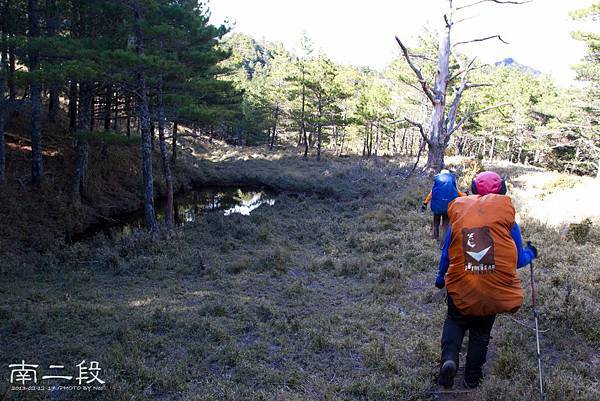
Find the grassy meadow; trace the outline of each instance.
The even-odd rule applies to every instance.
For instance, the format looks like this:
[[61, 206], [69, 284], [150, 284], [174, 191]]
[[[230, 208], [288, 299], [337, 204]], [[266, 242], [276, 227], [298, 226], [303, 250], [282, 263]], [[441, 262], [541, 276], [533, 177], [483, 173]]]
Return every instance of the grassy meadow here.
[[[150, 237], [141, 231], [117, 242], [99, 236], [91, 240], [29, 253], [6, 251], [0, 272], [0, 400], [321, 400], [537, 400], [537, 369], [528, 270], [520, 271], [527, 294], [524, 307], [513, 316], [499, 315], [494, 329], [486, 380], [480, 389], [470, 393], [440, 394], [435, 383], [445, 305], [443, 294], [433, 287], [439, 255], [437, 244], [430, 238], [430, 214], [418, 211], [430, 181], [418, 176], [405, 179], [410, 166], [397, 159], [380, 159], [378, 163], [352, 158], [305, 161], [292, 154], [231, 150], [211, 153], [195, 163], [192, 185], [253, 183], [279, 191], [274, 206], [262, 206], [247, 216], [212, 213], [171, 233]], [[523, 235], [537, 245], [542, 257], [535, 262], [541, 315], [542, 341], [548, 400], [600, 400], [600, 231], [596, 222], [586, 229], [575, 226], [567, 232], [522, 216]], [[100, 391], [11, 391], [8, 365], [22, 360], [45, 367], [51, 364], [74, 366], [83, 359], [99, 361], [107, 389]]]

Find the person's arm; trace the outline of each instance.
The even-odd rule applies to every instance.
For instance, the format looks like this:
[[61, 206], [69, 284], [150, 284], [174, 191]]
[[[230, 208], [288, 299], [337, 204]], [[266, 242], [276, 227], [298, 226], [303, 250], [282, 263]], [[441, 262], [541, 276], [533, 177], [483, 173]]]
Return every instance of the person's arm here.
[[426, 205], [429, 204], [430, 201], [432, 196], [432, 191], [430, 191], [423, 203]]
[[517, 268], [520, 268], [530, 263], [536, 256], [534, 251], [528, 247], [523, 248], [523, 241], [519, 226], [516, 221], [511, 231], [511, 235], [515, 243], [518, 255]]
[[467, 194], [459, 190], [458, 189], [458, 193], [459, 197], [463, 197], [468, 195]]
[[426, 211], [429, 201], [430, 202], [432, 195], [432, 191], [429, 192], [431, 193], [429, 193], [421, 206], [421, 211], [424, 212]]
[[445, 276], [447, 271], [449, 267], [449, 250], [451, 239], [451, 227], [449, 227], [445, 238], [444, 243], [442, 250], [442, 254], [440, 260], [438, 273], [436, 279], [436, 284], [435, 282], [436, 287], [442, 289], [445, 285]]

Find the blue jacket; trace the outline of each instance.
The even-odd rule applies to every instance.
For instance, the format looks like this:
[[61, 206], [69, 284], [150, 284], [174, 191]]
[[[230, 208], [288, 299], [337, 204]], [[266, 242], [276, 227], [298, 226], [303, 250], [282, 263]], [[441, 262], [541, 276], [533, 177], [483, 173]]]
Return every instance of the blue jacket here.
[[[522, 244], [522, 236], [518, 225], [516, 221], [511, 231], [511, 235], [515, 243], [518, 255], [517, 268], [520, 268], [530, 263], [534, 258], [534, 254], [532, 250], [528, 248], [524, 248]], [[449, 250], [451, 239], [451, 227], [449, 227], [445, 239], [439, 266], [438, 274], [436, 280], [436, 285], [443, 287], [444, 279], [450, 263], [449, 256]]]

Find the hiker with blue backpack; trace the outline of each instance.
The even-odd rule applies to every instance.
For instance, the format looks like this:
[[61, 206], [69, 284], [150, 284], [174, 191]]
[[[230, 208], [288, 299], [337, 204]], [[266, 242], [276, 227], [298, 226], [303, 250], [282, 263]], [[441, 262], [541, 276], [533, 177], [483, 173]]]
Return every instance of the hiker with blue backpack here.
[[432, 234], [432, 238], [439, 240], [444, 238], [448, 227], [448, 217], [447, 213], [449, 203], [459, 196], [466, 196], [466, 194], [458, 190], [456, 180], [453, 174], [449, 170], [445, 169], [434, 176], [434, 183], [432, 189], [423, 203], [422, 208], [424, 212], [429, 204], [433, 213]]

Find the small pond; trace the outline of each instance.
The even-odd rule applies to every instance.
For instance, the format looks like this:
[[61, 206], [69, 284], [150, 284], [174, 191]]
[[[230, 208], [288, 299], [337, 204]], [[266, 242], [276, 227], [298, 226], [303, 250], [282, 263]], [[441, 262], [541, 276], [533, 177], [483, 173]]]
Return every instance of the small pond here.
[[[234, 214], [248, 215], [256, 209], [263, 205], [274, 205], [276, 196], [275, 192], [254, 188], [226, 187], [207, 187], [209, 188], [195, 189], [177, 194], [174, 198], [174, 216], [176, 225], [181, 226], [195, 221], [205, 213], [218, 212], [226, 216]], [[110, 219], [105, 222], [90, 227], [82, 233], [73, 236], [69, 242], [75, 242], [91, 238], [97, 234], [102, 233], [113, 239], [118, 239], [130, 235], [134, 230], [144, 228], [145, 224], [143, 209], [130, 214]], [[160, 223], [164, 222], [164, 208], [166, 199], [158, 199], [155, 203], [157, 218]]]

